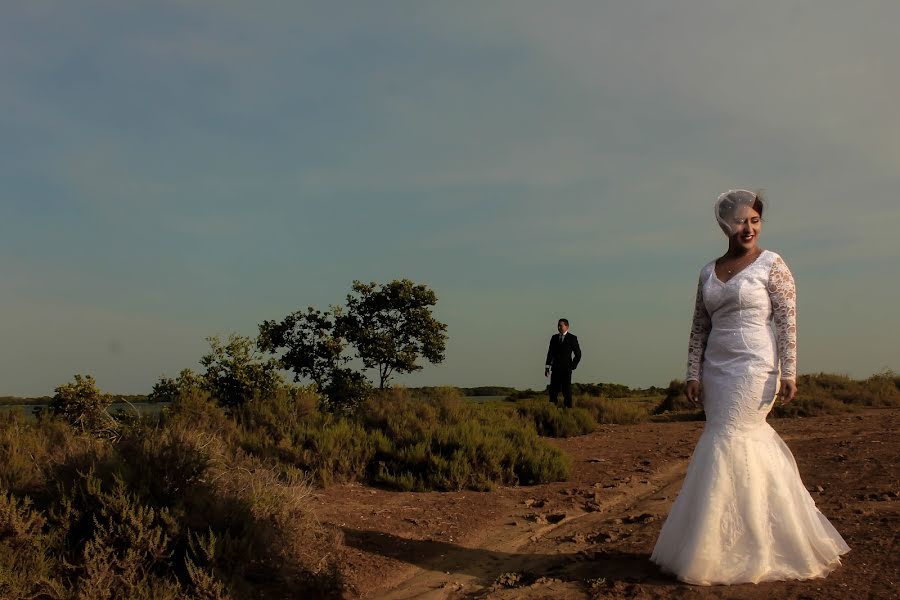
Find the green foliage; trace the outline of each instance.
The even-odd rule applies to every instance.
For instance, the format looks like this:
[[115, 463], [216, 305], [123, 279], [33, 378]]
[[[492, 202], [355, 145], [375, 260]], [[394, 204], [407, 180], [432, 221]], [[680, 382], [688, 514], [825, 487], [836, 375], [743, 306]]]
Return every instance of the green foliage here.
[[[801, 375], [797, 379], [798, 394], [792, 402], [785, 404], [777, 401], [771, 413], [775, 417], [805, 417], [829, 414], [838, 414], [855, 411], [862, 407], [900, 407], [900, 378], [888, 370], [871, 376], [863, 380], [855, 380], [843, 375], [821, 373]], [[685, 384], [679, 380], [673, 380], [666, 391], [666, 396], [654, 411], [654, 420], [671, 420], [704, 419], [704, 412], [688, 402], [683, 393]]]
[[559, 407], [546, 400], [530, 399], [517, 403], [517, 413], [525, 419], [534, 423], [538, 435], [553, 437], [570, 437], [589, 433], [596, 429], [597, 423], [588, 411], [581, 408], [568, 409]]
[[[285, 467], [275, 471], [246, 456], [231, 441], [234, 429], [221, 436], [207, 429], [218, 417], [207, 418], [199, 431], [186, 421], [190, 408], [203, 407], [208, 414], [225, 413], [202, 396], [185, 395], [157, 427], [138, 422], [126, 429], [118, 440], [112, 442], [75, 434], [71, 428], [54, 419], [27, 423], [18, 418], [0, 421], [0, 450], [3, 454], [0, 475], [6, 491], [0, 493], [0, 598], [221, 598], [324, 597], [340, 592], [340, 578], [329, 557], [335, 542], [317, 523], [309, 507], [309, 487], [295, 471]], [[22, 467], [24, 453], [32, 463], [28, 469]]]
[[[158, 510], [144, 504], [134, 495], [130, 493], [122, 480], [114, 477], [110, 489], [104, 491], [102, 482], [89, 473], [84, 478], [74, 493], [85, 506], [95, 506], [91, 527], [85, 527], [90, 533], [79, 541], [83, 541], [80, 563], [73, 570], [78, 582], [79, 594], [83, 597], [95, 598], [134, 597], [151, 586], [157, 570], [164, 570], [168, 565], [170, 539], [166, 531], [178, 532], [168, 511], [164, 508]], [[69, 531], [78, 538], [78, 527]]]
[[153, 385], [151, 392], [147, 397], [147, 402], [154, 402], [169, 403], [174, 402], [182, 395], [200, 389], [201, 381], [191, 369], [183, 369], [176, 379], [163, 377]]
[[321, 401], [321, 397], [315, 390], [314, 386], [309, 387], [294, 386], [280, 388], [268, 397], [258, 398], [239, 407], [232, 414], [243, 429], [245, 436], [262, 438], [276, 445], [289, 444], [298, 428], [306, 427], [309, 423], [318, 417], [317, 406]]
[[220, 467], [226, 463], [227, 450], [223, 439], [214, 433], [199, 431], [189, 423], [176, 421], [163, 428], [141, 424], [129, 429], [118, 442], [117, 451], [131, 460], [118, 469], [118, 473], [128, 481], [131, 488], [158, 505], [171, 506], [180, 498], [202, 484], [204, 478], [214, 466]]
[[277, 371], [278, 365], [274, 359], [263, 359], [256, 355], [254, 341], [249, 338], [232, 334], [224, 344], [216, 335], [207, 339], [211, 346], [210, 353], [201, 358], [200, 363], [206, 368], [206, 372], [200, 377], [200, 386], [207, 391], [222, 405], [228, 407], [240, 406], [256, 396], [269, 396], [281, 383], [281, 377]]
[[[653, 411], [653, 415], [660, 415], [670, 412], [698, 411], [698, 407], [689, 401], [685, 395], [685, 390], [686, 382], [676, 379], [671, 381], [665, 391], [665, 395], [662, 401], [657, 405]], [[703, 417], [702, 413], [699, 417], [701, 421]]]
[[270, 399], [255, 400], [234, 414], [240, 421], [240, 445], [249, 452], [265, 460], [293, 466], [311, 474], [321, 483], [359, 480], [407, 490], [428, 490], [488, 489], [495, 484], [528, 484], [565, 479], [572, 468], [564, 455], [541, 440], [530, 425], [507, 414], [465, 402], [455, 388], [433, 388], [427, 398], [411, 396], [405, 389], [399, 388], [375, 394], [364, 402], [356, 413], [351, 416], [313, 410], [311, 399], [307, 399], [302, 417], [282, 400]]
[[642, 422], [650, 417], [643, 397], [631, 398], [608, 398], [600, 396], [579, 395], [574, 397], [574, 408], [568, 409], [555, 406], [544, 398], [529, 398], [517, 401], [515, 407], [517, 415], [532, 423], [540, 435], [552, 437], [568, 437], [587, 434], [595, 430], [598, 424], [630, 424]]
[[817, 374], [801, 375], [797, 382], [799, 399], [812, 398], [830, 398], [846, 405], [853, 405], [871, 407], [895, 407], [900, 406], [900, 378], [889, 370], [874, 374], [863, 380], [855, 380], [843, 375], [828, 374], [822, 373]]
[[48, 404], [52, 401], [52, 397], [48, 396], [32, 397], [4, 396], [0, 396], [0, 406], [17, 405], [37, 405]]
[[597, 397], [593, 396], [581, 395], [574, 398], [575, 410], [581, 409], [587, 412], [597, 424], [631, 424], [638, 423], [648, 420], [649, 412], [646, 405], [633, 399]]
[[66, 420], [75, 428], [83, 433], [89, 433], [99, 437], [115, 437], [118, 433], [118, 425], [116, 421], [107, 411], [112, 401], [111, 396], [100, 391], [93, 377], [76, 374], [73, 382], [59, 386], [55, 390], [50, 407], [53, 414]]
[[296, 428], [291, 439], [280, 446], [282, 460], [288, 459], [294, 464], [305, 471], [312, 474], [323, 484], [339, 482], [363, 480], [375, 454], [374, 436], [366, 431], [360, 423], [344, 418], [321, 414], [318, 418]]
[[[647, 388], [631, 388], [622, 384], [608, 383], [572, 383], [572, 396], [584, 396], [614, 398], [650, 398], [664, 394], [665, 390], [654, 385]], [[519, 391], [515, 390], [508, 394], [508, 400], [513, 401], [534, 398], [547, 398], [547, 388], [543, 390], [536, 390], [528, 389]]]
[[217, 579], [213, 567], [219, 559], [219, 549], [221, 545], [214, 532], [210, 531], [206, 533], [193, 533], [188, 535], [188, 554], [185, 558], [185, 567], [192, 586], [195, 597], [206, 600], [224, 600], [229, 597], [222, 582]]
[[402, 489], [427, 490], [489, 489], [495, 484], [530, 484], [564, 480], [572, 470], [568, 456], [539, 439], [533, 428], [519, 420], [464, 402], [455, 389], [450, 388], [429, 398], [412, 398], [404, 389], [394, 389], [376, 396], [363, 407], [361, 418], [367, 429], [380, 431], [381, 435], [375, 443], [377, 450], [374, 459], [377, 471], [373, 473], [375, 481]]
[[265, 352], [276, 353], [283, 351], [279, 359], [279, 365], [283, 368], [294, 372], [295, 382], [305, 377], [314, 382], [320, 390], [324, 390], [332, 380], [334, 375], [349, 359], [343, 355], [347, 342], [336, 330], [336, 319], [341, 316], [340, 309], [334, 306], [333, 311], [320, 312], [311, 306], [305, 311], [299, 311], [289, 314], [280, 322], [268, 320], [259, 325], [258, 347]]
[[[184, 391], [162, 411], [160, 423], [161, 427], [181, 425], [187, 426], [198, 432], [214, 433], [228, 440], [234, 439], [237, 428], [235, 423], [221, 406], [219, 406], [209, 393], [198, 389], [189, 389]], [[234, 410], [240, 410], [240, 406]]]
[[355, 413], [363, 402], [372, 395], [373, 389], [364, 375], [350, 369], [342, 368], [333, 371], [327, 384], [323, 389], [324, 396], [323, 407], [330, 412], [337, 414], [351, 415]]
[[472, 396], [476, 397], [487, 396], [507, 396], [515, 392], [515, 388], [500, 386], [477, 386], [479, 387], [459, 388], [461, 393], [466, 396]]
[[366, 368], [377, 369], [379, 377], [379, 387], [383, 389], [394, 373], [410, 373], [423, 368], [416, 362], [420, 356], [434, 364], [443, 362], [446, 343], [446, 325], [434, 318], [432, 308], [438, 302], [435, 293], [425, 285], [418, 285], [407, 279], [401, 279], [384, 284], [353, 282], [352, 293], [347, 295], [347, 313], [338, 319], [340, 333], [353, 345]]
[[805, 417], [840, 414], [859, 410], [858, 406], [851, 404], [845, 404], [833, 398], [825, 396], [798, 395], [794, 400], [787, 404], [783, 404], [777, 401], [771, 412], [774, 417], [782, 418], [793, 417]]
[[48, 540], [44, 532], [46, 520], [42, 513], [34, 509], [32, 500], [28, 497], [20, 498], [9, 492], [0, 492], [0, 597], [7, 598], [26, 597], [23, 592], [57, 592], [46, 594], [50, 597], [59, 597], [62, 591], [57, 582], [52, 579], [52, 558], [47, 556], [46, 547]]

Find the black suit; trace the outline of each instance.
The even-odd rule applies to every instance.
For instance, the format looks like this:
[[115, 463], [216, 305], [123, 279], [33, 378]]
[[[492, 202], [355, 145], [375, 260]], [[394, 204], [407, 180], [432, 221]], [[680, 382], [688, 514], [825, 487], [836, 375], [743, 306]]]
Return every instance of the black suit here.
[[545, 364], [551, 368], [551, 374], [549, 392], [551, 402], [557, 404], [558, 393], [562, 390], [565, 406], [570, 408], [573, 406], [571, 392], [571, 383], [572, 371], [577, 367], [582, 355], [577, 338], [574, 334], [568, 333], [561, 340], [559, 335], [555, 335], [551, 338]]

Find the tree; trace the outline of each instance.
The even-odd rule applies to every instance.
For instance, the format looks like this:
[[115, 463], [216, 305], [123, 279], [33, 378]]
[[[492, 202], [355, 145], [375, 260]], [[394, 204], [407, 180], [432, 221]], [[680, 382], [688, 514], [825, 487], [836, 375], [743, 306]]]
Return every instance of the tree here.
[[259, 327], [258, 347], [262, 351], [273, 353], [284, 352], [278, 360], [281, 367], [294, 372], [294, 380], [298, 381], [302, 378], [307, 378], [316, 384], [320, 392], [324, 391], [328, 386], [334, 373], [347, 362], [348, 358], [343, 355], [347, 342], [335, 332], [336, 319], [341, 315], [339, 307], [332, 307], [332, 311], [321, 312], [311, 306], [305, 311], [297, 311], [287, 316], [280, 322], [265, 320]]
[[224, 344], [217, 336], [206, 338], [212, 348], [210, 352], [199, 361], [208, 370], [200, 376], [200, 387], [208, 391], [222, 406], [231, 407], [243, 404], [256, 396], [269, 396], [282, 382], [276, 361], [272, 359], [263, 359], [257, 356], [253, 339], [232, 334]]
[[195, 373], [190, 369], [185, 368], [180, 373], [178, 377], [174, 379], [173, 378], [161, 377], [159, 381], [153, 385], [151, 392], [147, 396], [147, 402], [155, 402], [170, 403], [175, 401], [183, 394], [189, 391], [200, 387], [200, 382]]
[[353, 282], [352, 293], [347, 295], [347, 313], [338, 318], [338, 331], [353, 345], [366, 368], [377, 369], [379, 376], [379, 387], [383, 389], [394, 373], [409, 373], [423, 369], [416, 361], [421, 356], [435, 365], [443, 361], [446, 342], [446, 325], [435, 319], [430, 308], [438, 302], [435, 293], [425, 285], [417, 285], [406, 278], [385, 284]]

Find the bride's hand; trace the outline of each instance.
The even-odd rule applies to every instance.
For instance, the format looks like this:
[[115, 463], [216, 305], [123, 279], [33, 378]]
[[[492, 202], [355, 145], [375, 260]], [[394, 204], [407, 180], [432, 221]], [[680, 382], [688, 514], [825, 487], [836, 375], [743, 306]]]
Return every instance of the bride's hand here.
[[685, 390], [685, 394], [687, 398], [691, 403], [695, 404], [699, 404], [700, 400], [700, 385], [699, 381], [691, 380], [686, 383]]
[[781, 399], [781, 402], [785, 404], [793, 400], [797, 392], [797, 386], [794, 380], [781, 379], [780, 389], [778, 395]]

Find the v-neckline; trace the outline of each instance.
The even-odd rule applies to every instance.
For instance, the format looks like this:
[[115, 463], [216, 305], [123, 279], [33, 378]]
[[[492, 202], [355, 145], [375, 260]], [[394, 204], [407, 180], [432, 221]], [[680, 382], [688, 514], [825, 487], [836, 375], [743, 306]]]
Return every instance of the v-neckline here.
[[736, 278], [745, 271], [755, 264], [768, 250], [762, 250], [756, 258], [745, 266], [735, 273], [725, 281], [721, 280], [716, 272], [716, 265], [717, 261], [713, 261], [713, 269], [712, 267], [713, 276], [721, 285], [726, 285]]

